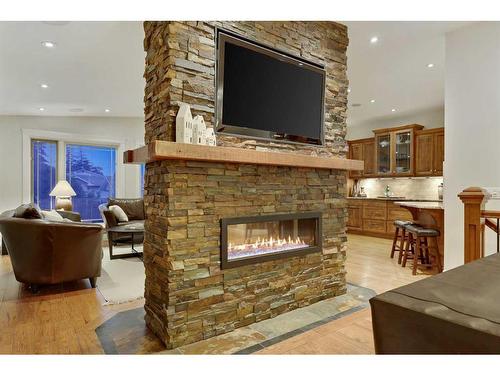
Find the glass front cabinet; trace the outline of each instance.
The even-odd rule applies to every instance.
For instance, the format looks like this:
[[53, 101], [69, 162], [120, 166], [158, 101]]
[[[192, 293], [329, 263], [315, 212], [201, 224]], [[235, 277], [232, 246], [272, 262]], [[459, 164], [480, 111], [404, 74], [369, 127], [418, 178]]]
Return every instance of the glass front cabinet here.
[[376, 171], [377, 175], [381, 176], [385, 175], [390, 176], [405, 176], [413, 174], [415, 161], [414, 155], [415, 145], [415, 131], [420, 130], [424, 127], [420, 125], [413, 124], [389, 129], [374, 130], [375, 136], [375, 153]]

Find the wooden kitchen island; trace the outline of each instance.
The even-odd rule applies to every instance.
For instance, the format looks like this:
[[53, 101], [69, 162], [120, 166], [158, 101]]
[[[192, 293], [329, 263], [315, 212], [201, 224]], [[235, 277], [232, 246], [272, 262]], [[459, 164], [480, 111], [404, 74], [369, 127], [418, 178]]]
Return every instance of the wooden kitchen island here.
[[395, 202], [395, 204], [410, 211], [414, 222], [424, 227], [440, 230], [440, 235], [438, 238], [439, 251], [442, 259], [442, 264], [444, 264], [444, 210], [442, 202], [431, 202], [409, 201], [402, 201], [398, 202]]

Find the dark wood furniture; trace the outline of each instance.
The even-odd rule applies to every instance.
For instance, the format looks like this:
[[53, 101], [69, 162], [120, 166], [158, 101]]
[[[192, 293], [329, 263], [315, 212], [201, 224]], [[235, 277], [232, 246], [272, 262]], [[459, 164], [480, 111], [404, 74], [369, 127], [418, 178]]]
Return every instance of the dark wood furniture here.
[[438, 230], [421, 227], [417, 225], [407, 225], [405, 228], [408, 233], [408, 237], [407, 246], [405, 247], [402, 264], [405, 266], [410, 252], [410, 244], [413, 244], [413, 258], [412, 274], [415, 275], [419, 266], [419, 261], [421, 266], [428, 268], [437, 268], [438, 273], [443, 271], [443, 269], [439, 247], [437, 238], [441, 235]]
[[[134, 236], [144, 235], [144, 225], [140, 223], [135, 223], [133, 224], [123, 225], [112, 227], [107, 229], [108, 234], [108, 238], [110, 259], [120, 259], [134, 257], [142, 257], [143, 253], [137, 251], [134, 247]], [[131, 239], [129, 243], [131, 244], [131, 252], [122, 254], [113, 254], [113, 245], [117, 245], [114, 239], [115, 236], [123, 237], [123, 235], [130, 235]]]
[[497, 300], [500, 293], [500, 254], [494, 254], [442, 273], [381, 294], [370, 300], [375, 348], [376, 354], [500, 354], [500, 305]]
[[407, 240], [406, 226], [412, 223], [408, 221], [396, 220], [394, 222], [395, 231], [394, 234], [393, 242], [390, 255], [390, 258], [394, 258], [395, 252], [399, 253], [398, 259], [398, 263], [401, 264], [402, 256], [405, 249], [405, 245]]

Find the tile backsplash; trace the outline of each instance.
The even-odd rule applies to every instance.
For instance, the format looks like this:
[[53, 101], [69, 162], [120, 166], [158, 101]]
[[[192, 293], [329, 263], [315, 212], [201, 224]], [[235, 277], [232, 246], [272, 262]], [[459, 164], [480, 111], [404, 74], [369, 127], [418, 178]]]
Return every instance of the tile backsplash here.
[[392, 194], [390, 195], [414, 199], [438, 199], [438, 185], [443, 182], [443, 177], [413, 177], [411, 178], [375, 178], [359, 179], [359, 186], [363, 186], [368, 198], [375, 198], [379, 196], [383, 196], [387, 185], [388, 185]]

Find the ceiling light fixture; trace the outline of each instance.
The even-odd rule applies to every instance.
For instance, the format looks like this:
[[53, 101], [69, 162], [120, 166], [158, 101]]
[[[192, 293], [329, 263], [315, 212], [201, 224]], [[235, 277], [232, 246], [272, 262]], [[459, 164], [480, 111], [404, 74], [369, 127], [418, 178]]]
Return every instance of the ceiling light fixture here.
[[41, 112], [45, 111], [45, 108], [43, 107], [41, 107], [40, 106], [39, 111], [43, 111]]
[[46, 84], [42, 83], [41, 85], [40, 83], [40, 87], [44, 89], [48, 88], [49, 86]]
[[392, 108], [394, 109], [391, 109], [391, 112], [396, 112], [396, 109]]
[[428, 64], [427, 65], [428, 68], [433, 68], [434, 66], [434, 64], [432, 63], [430, 63]]
[[105, 109], [105, 112], [108, 113], [112, 110], [109, 109]]
[[56, 43], [51, 41], [42, 41], [41, 43], [43, 47], [50, 48], [54, 48], [56, 45]]
[[349, 89], [348, 87], [347, 92], [350, 93], [351, 91], [350, 87]]
[[371, 103], [375, 103], [375, 99], [371, 99], [370, 102]]
[[373, 44], [374, 44], [378, 42], [378, 38], [377, 36], [373, 36], [372, 38], [371, 36], [370, 43]]

